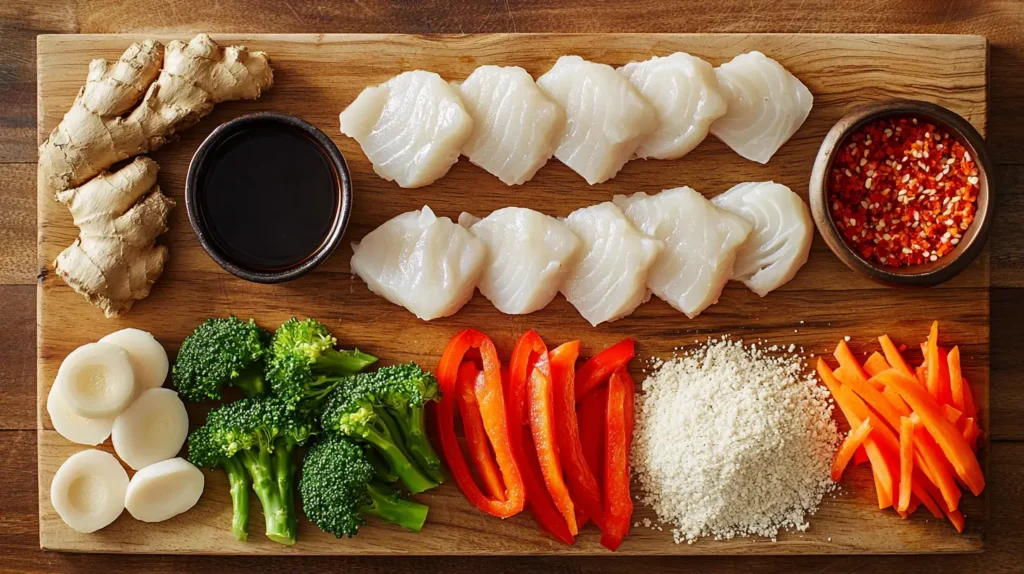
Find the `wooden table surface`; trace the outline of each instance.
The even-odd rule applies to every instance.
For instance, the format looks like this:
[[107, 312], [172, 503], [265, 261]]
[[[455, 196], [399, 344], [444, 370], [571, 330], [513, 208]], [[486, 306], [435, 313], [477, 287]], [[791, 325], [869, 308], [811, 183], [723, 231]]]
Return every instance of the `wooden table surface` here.
[[[652, 0], [614, 1], [577, 8], [560, 0], [527, 3], [510, 0], [482, 0], [391, 3], [368, 0], [277, 0], [204, 2], [168, 0], [6, 0], [0, 4], [0, 483], [6, 487], [0, 497], [0, 572], [91, 572], [138, 569], [154, 572], [217, 571], [261, 573], [285, 569], [389, 572], [442, 571], [450, 573], [492, 571], [537, 572], [671, 571], [686, 568], [738, 571], [875, 571], [940, 572], [1021, 571], [1024, 556], [1019, 537], [1024, 528], [1024, 395], [1016, 386], [1021, 380], [1014, 369], [1024, 338], [1019, 319], [1024, 311], [1024, 176], [1024, 2], [971, 0], [834, 2], [829, 0], [725, 0], [679, 3]], [[989, 455], [990, 522], [988, 551], [978, 555], [921, 557], [661, 558], [646, 559], [606, 557], [583, 559], [374, 558], [156, 557], [43, 553], [39, 550], [36, 465], [35, 302], [36, 263], [35, 182], [36, 153], [35, 36], [41, 33], [103, 33], [140, 32], [193, 34], [197, 32], [351, 32], [438, 33], [514, 32], [781, 32], [930, 33], [981, 34], [990, 41], [989, 148], [996, 164], [999, 204], [991, 244], [991, 451]]]

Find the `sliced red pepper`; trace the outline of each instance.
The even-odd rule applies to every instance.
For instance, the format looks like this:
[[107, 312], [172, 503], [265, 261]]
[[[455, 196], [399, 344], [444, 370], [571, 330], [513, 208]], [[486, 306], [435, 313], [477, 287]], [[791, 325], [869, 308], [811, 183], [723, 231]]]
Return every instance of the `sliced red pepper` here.
[[[605, 413], [608, 393], [607, 388], [600, 388], [589, 394], [579, 403], [577, 408], [579, 435], [585, 460], [600, 489], [603, 469], [603, 457], [605, 434]], [[583, 527], [590, 518], [584, 515], [577, 514], [577, 520], [579, 528]]]
[[486, 379], [483, 373], [474, 363], [468, 361], [462, 363], [458, 371], [457, 396], [466, 441], [477, 473], [490, 496], [500, 501], [506, 500], [505, 489], [500, 477], [500, 473], [491, 451], [476, 395], [477, 386], [486, 386]]
[[580, 438], [574, 388], [575, 363], [578, 357], [580, 345], [579, 341], [573, 341], [560, 346], [549, 353], [552, 378], [554, 385], [555, 420], [558, 450], [563, 470], [572, 498], [577, 504], [577, 524], [587, 517], [594, 519], [595, 524], [603, 528], [602, 494], [597, 481], [586, 460]]
[[576, 373], [575, 386], [575, 400], [579, 402], [594, 389], [606, 382], [613, 372], [630, 361], [635, 356], [635, 343], [633, 339], [625, 339], [602, 351], [588, 360]]
[[[503, 518], [511, 517], [521, 512], [525, 505], [526, 494], [520, 469], [512, 449], [502, 387], [501, 367], [494, 344], [486, 335], [474, 330], [467, 329], [455, 336], [449, 343], [442, 355], [437, 374], [441, 395], [437, 410], [437, 423], [442, 450], [458, 486], [470, 502], [486, 513]], [[474, 348], [479, 350], [483, 367], [483, 377], [476, 389], [476, 396], [480, 409], [481, 418], [498, 466], [506, 492], [504, 501], [487, 497], [476, 484], [456, 437], [454, 423], [454, 413], [457, 402], [457, 388], [458, 370], [467, 351]]]
[[633, 416], [632, 411], [635, 386], [627, 371], [622, 367], [614, 372], [609, 379], [608, 398], [606, 413], [606, 454], [604, 462], [604, 500], [606, 526], [602, 533], [601, 544], [612, 551], [616, 550], [628, 532], [634, 504], [630, 495], [629, 453], [633, 432]]
[[[533, 518], [540, 528], [557, 540], [569, 545], [574, 544], [574, 537], [569, 531], [567, 523], [559, 512], [542, 480], [542, 471], [537, 456], [522, 456], [522, 462], [521, 466], [527, 495], [527, 505]], [[534, 453], [535, 447], [530, 428], [521, 425], [518, 443], [522, 451], [526, 453]]]
[[[574, 506], [565, 485], [558, 459], [553, 419], [553, 393], [546, 345], [532, 329], [524, 334], [517, 342], [512, 354], [509, 371], [508, 403], [512, 405], [525, 405], [528, 409], [528, 422], [534, 448], [530, 449], [522, 448], [515, 451], [521, 469], [536, 456], [540, 473], [537, 477], [545, 485], [547, 494], [572, 537], [579, 531], [576, 525]], [[525, 423], [517, 417], [527, 415], [527, 411], [519, 411], [513, 406], [509, 414], [509, 429]], [[530, 507], [539, 523], [550, 518], [544, 508]], [[544, 505], [545, 498], [527, 492], [528, 505], [536, 499], [539, 505]], [[550, 532], [556, 528], [551, 525], [545, 526], [542, 522], [541, 527]]]

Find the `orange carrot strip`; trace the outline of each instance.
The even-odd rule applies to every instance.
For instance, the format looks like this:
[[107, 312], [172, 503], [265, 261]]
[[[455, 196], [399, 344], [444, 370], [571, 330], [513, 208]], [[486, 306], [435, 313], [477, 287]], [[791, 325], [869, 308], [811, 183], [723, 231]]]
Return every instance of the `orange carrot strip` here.
[[977, 450], [977, 439], [980, 434], [980, 430], [974, 417], [969, 417], [964, 420], [966, 421], [964, 426], [963, 435], [975, 453]]
[[973, 394], [969, 383], [966, 378], [962, 378], [963, 389], [964, 393], [964, 412], [970, 417], [977, 418], [978, 411], [973, 398]]
[[881, 394], [874, 384], [868, 384], [867, 380], [860, 376], [863, 372], [857, 364], [856, 368], [847, 366], [852, 357], [844, 341], [841, 341], [836, 353], [836, 357], [843, 356], [847, 364], [843, 366], [846, 377], [840, 380], [850, 388], [866, 402], [869, 406], [880, 414], [893, 430], [899, 429], [900, 412]]
[[866, 373], [849, 348], [845, 340], [840, 340], [833, 355], [837, 360], [842, 368], [846, 371], [849, 376], [854, 377], [860, 380], [867, 381], [868, 377]]
[[926, 387], [926, 368], [925, 363], [915, 368], [915, 377], [919, 384]]
[[856, 450], [853, 457], [853, 463], [856, 467], [868, 461], [867, 455], [862, 445], [861, 447]]
[[864, 362], [864, 369], [869, 376], [873, 376], [890, 368], [890, 365], [882, 355], [876, 351]]
[[958, 475], [975, 495], [979, 495], [984, 488], [985, 479], [979, 463], [962, 434], [942, 415], [937, 403], [933, 397], [923, 391], [907, 377], [894, 368], [877, 376], [881, 382], [894, 388], [920, 417], [925, 427], [938, 444]]
[[883, 387], [882, 394], [899, 413], [903, 417], [909, 416], [912, 412], [910, 408], [902, 398], [892, 389], [888, 387]]
[[882, 468], [872, 465], [873, 477], [875, 485], [879, 509], [884, 509], [892, 506], [891, 492], [886, 489], [886, 480], [875, 468]]
[[925, 361], [925, 381], [928, 391], [934, 399], [939, 400], [939, 379], [940, 375], [939, 368], [938, 337], [938, 321], [933, 321], [927, 341], [924, 355]]
[[844, 471], [855, 452], [869, 435], [874, 425], [869, 417], [862, 421], [860, 425], [850, 431], [841, 444], [835, 456], [831, 472], [832, 481], [838, 482], [841, 478]]
[[964, 392], [959, 348], [956, 345], [949, 353], [947, 357], [952, 405], [957, 409], [962, 412], [964, 411]]
[[900, 469], [899, 492], [897, 510], [906, 512], [910, 505], [912, 482], [914, 447], [914, 425], [908, 417], [900, 417]]
[[931, 481], [915, 468], [912, 481], [912, 492], [931, 513], [937, 518], [943, 518], [943, 512], [935, 501], [935, 499], [931, 494], [932, 490], [941, 496], [941, 494]]
[[947, 510], [957, 508], [961, 497], [961, 491], [953, 477], [954, 471], [932, 436], [924, 427], [919, 416], [915, 413], [909, 417], [914, 424], [915, 447], [921, 455], [920, 464], [924, 473], [938, 489]]
[[965, 519], [962, 513], [958, 510], [946, 511], [946, 516], [956, 529], [958, 533], [963, 533], [965, 526]]
[[954, 425], [957, 425], [963, 413], [950, 405], [943, 405], [942, 409], [943, 413], [947, 420]]
[[882, 335], [879, 339], [885, 358], [889, 365], [900, 370], [900, 371], [909, 376], [914, 376], [913, 372], [902, 356], [900, 352], [887, 335]]

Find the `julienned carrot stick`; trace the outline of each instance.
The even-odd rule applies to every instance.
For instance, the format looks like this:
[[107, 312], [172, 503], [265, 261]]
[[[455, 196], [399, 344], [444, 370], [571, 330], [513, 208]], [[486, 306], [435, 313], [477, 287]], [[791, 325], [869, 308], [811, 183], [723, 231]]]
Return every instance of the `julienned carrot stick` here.
[[947, 420], [956, 426], [958, 424], [963, 413], [950, 405], [943, 405], [942, 409], [943, 413]]
[[965, 519], [962, 513], [958, 510], [951, 511], [947, 511], [946, 516], [960, 534], [964, 531], [965, 523]]
[[898, 369], [909, 376], [913, 376], [914, 372], [912, 370], [903, 358], [900, 352], [887, 335], [883, 335], [878, 339], [880, 343], [887, 362], [894, 368]]
[[831, 474], [832, 480], [836, 482], [840, 480], [845, 469], [855, 452], [869, 435], [874, 426], [872, 419], [868, 418], [862, 421], [860, 425], [850, 431], [841, 444], [835, 456], [832, 467]]
[[970, 417], [977, 418], [977, 409], [973, 398], [973, 394], [969, 383], [966, 378], [962, 378], [963, 389], [964, 393], [964, 412]]
[[858, 466], [868, 461], [867, 455], [862, 445], [861, 447], [856, 450], [853, 457], [853, 461], [852, 461], [855, 466]]
[[977, 452], [977, 439], [980, 434], [980, 430], [977, 425], [976, 419], [973, 417], [966, 418], [963, 433], [965, 439], [971, 447], [973, 452]]
[[935, 400], [939, 399], [939, 364], [938, 341], [938, 321], [933, 321], [926, 344], [925, 353], [925, 381], [928, 391]]
[[953, 476], [954, 471], [935, 440], [923, 426], [920, 417], [915, 413], [909, 417], [914, 424], [915, 447], [922, 457], [918, 461], [924, 473], [938, 489], [946, 509], [957, 509], [961, 496], [961, 492]]
[[882, 391], [883, 397], [899, 412], [901, 416], [909, 416], [911, 413], [911, 409], [901, 397], [892, 389], [888, 387], [884, 387]]
[[835, 354], [837, 358], [842, 357], [841, 362], [845, 377], [841, 379], [842, 383], [848, 386], [868, 404], [873, 409], [878, 412], [894, 431], [899, 429], [900, 412], [885, 399], [875, 385], [869, 384], [867, 380], [861, 376], [864, 372], [856, 362], [844, 341], [840, 341]]
[[900, 417], [900, 470], [899, 493], [896, 510], [906, 512], [910, 505], [912, 486], [914, 447], [914, 425], [908, 417]]
[[866, 382], [868, 378], [867, 374], [864, 370], [851, 351], [845, 340], [840, 340], [833, 354], [841, 366], [850, 376]]
[[949, 353], [947, 357], [952, 405], [957, 409], [962, 412], [964, 411], [964, 392], [959, 348], [956, 345]]
[[891, 492], [887, 491], [886, 486], [886, 479], [880, 475], [876, 468], [881, 468], [872, 465], [873, 478], [875, 485], [879, 509], [884, 509], [893, 505], [891, 496]]
[[942, 414], [935, 399], [923, 391], [907, 377], [894, 368], [878, 375], [879, 380], [888, 386], [892, 386], [919, 416], [928, 431], [935, 439], [958, 475], [975, 495], [979, 495], [984, 488], [985, 479], [978, 461], [964, 437]]
[[915, 468], [913, 473], [912, 492], [931, 513], [937, 518], [943, 518], [944, 514], [930, 492], [939, 492], [936, 486], [921, 472]]
[[890, 368], [890, 365], [882, 355], [876, 351], [866, 360], [863, 367], [866, 372], [869, 376], [873, 376]]

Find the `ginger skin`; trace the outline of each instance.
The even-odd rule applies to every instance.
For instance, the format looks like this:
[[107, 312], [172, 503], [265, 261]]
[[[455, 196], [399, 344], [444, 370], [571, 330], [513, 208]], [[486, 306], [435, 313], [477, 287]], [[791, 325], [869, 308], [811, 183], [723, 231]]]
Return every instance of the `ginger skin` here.
[[167, 231], [167, 216], [174, 203], [155, 185], [159, 166], [150, 158], [140, 157], [109, 174], [107, 170], [116, 163], [155, 150], [172, 139], [175, 133], [196, 123], [222, 101], [256, 98], [273, 83], [272, 72], [265, 54], [234, 46], [222, 48], [204, 33], [187, 42], [173, 41], [165, 47], [153, 40], [131, 45], [114, 65], [98, 59], [90, 63], [87, 82], [77, 95], [73, 106], [39, 149], [38, 186], [55, 194], [57, 200], [68, 206], [81, 235], [55, 259], [54, 266], [59, 276], [70, 286], [104, 311], [107, 317], [116, 317], [128, 311], [135, 301], [147, 297], [168, 258], [168, 248], [154, 244], [158, 236]]

